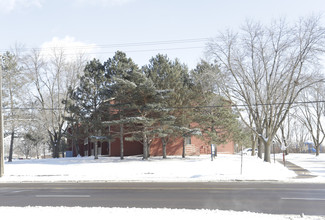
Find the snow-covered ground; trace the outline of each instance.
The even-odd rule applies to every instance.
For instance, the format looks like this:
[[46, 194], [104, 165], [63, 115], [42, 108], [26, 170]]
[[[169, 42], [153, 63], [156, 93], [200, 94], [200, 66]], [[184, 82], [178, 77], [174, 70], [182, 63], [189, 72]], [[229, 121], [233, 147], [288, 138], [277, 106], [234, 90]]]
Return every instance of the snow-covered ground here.
[[[150, 158], [148, 161], [144, 161], [139, 157], [126, 157], [122, 161], [118, 158], [102, 157], [95, 161], [93, 157], [70, 158], [35, 160], [19, 160], [5, 164], [5, 173], [4, 177], [0, 178], [0, 182], [52, 182], [59, 181], [63, 182], [70, 181], [163, 181], [171, 182], [188, 181], [233, 181], [237, 180], [260, 181], [288, 181], [288, 182], [307, 181], [293, 178], [297, 175], [277, 162], [266, 163], [256, 157], [244, 156], [242, 161], [240, 155], [219, 155], [212, 162], [209, 154], [204, 156], [190, 157], [183, 159], [179, 157], [170, 157], [164, 160], [159, 157]], [[200, 218], [207, 219], [325, 219], [325, 217], [315, 216], [307, 216], [279, 215], [270, 215], [258, 213], [212, 210], [159, 209], [119, 208], [96, 208], [66, 207], [0, 207], [1, 216], [9, 216], [13, 219], [22, 219], [29, 215], [34, 219], [53, 219], [74, 219], [77, 215], [79, 219], [101, 218], [104, 216], [108, 218], [137, 219], [161, 219], [196, 219]], [[325, 182], [325, 155], [316, 156], [309, 154], [289, 154], [286, 159], [309, 170], [319, 177], [308, 180], [314, 182]], [[282, 158], [282, 155], [276, 155], [277, 159]]]
[[162, 182], [219, 181], [250, 180], [254, 181], [259, 180], [266, 181], [270, 180], [289, 181], [296, 176], [294, 172], [290, 171], [278, 163], [266, 163], [256, 157], [244, 156], [242, 161], [240, 155], [219, 155], [212, 161], [210, 155], [202, 155], [204, 156], [188, 157], [184, 159], [180, 157], [170, 157], [164, 160], [159, 157], [150, 158], [148, 161], [143, 161], [141, 157], [125, 157], [124, 161], [116, 157], [102, 157], [96, 160], [92, 157], [69, 158], [34, 160], [19, 160], [5, 164], [5, 173], [4, 177], [0, 178], [0, 182], [50, 182], [59, 181], [63, 182], [68, 181], [122, 181], [126, 182], [133, 181], [158, 181]]
[[[180, 157], [169, 157], [165, 160], [160, 157], [155, 157], [151, 158], [147, 161], [143, 161], [141, 157], [131, 156], [121, 160], [117, 157], [100, 157], [97, 161], [92, 157], [64, 158], [57, 159], [31, 160], [18, 160], [5, 164], [5, 173], [4, 177], [0, 178], [0, 182], [54, 182], [58, 181], [65, 182], [72, 181], [76, 182], [89, 181], [102, 181], [113, 182], [122, 181], [126, 182], [135, 181], [152, 181], [168, 182], [223, 181], [233, 181], [237, 180], [252, 181], [290, 181], [295, 182], [299, 181], [320, 182], [325, 182], [325, 153], [317, 157], [312, 154], [289, 154], [286, 159], [310, 171], [318, 177], [311, 179], [295, 179], [296, 174], [286, 168], [278, 162], [274, 163], [273, 154], [271, 163], [266, 163], [256, 157], [245, 155], [242, 160], [240, 155], [228, 155], [220, 154], [212, 161], [210, 155], [205, 155], [182, 158]], [[282, 159], [282, 154], [277, 154], [276, 159]]]
[[261, 220], [280, 220], [284, 219], [291, 220], [311, 219], [316, 220], [325, 219], [325, 217], [317, 216], [306, 216], [302, 217], [298, 215], [273, 215], [257, 213], [247, 212], [221, 211], [222, 210], [198, 210], [176, 209], [151, 209], [129, 208], [88, 208], [74, 207], [70, 208], [64, 207], [29, 207], [25, 208], [7, 207], [0, 207], [1, 217], [6, 217], [13, 220], [20, 219], [26, 219], [26, 217], [35, 220], [41, 220], [76, 219], [80, 220], [99, 219], [130, 219], [135, 220], [139, 219], [144, 220], [148, 219], [153, 220], [179, 219], [194, 220], [203, 219], [207, 220], [211, 219], [234, 220], [238, 219]]
[[315, 154], [290, 154], [284, 158], [287, 158], [285, 159], [293, 163], [310, 171], [311, 173], [312, 174], [317, 176], [316, 178], [312, 179], [310, 179], [310, 181], [317, 182], [325, 182], [325, 154], [320, 154], [320, 155], [316, 157]]

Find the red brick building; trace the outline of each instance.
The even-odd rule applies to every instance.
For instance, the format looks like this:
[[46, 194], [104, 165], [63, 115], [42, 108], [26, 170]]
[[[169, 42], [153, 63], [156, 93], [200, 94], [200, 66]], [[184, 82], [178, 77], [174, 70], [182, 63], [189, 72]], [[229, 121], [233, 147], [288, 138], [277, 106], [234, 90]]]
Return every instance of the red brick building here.
[[[195, 136], [193, 136], [185, 139], [185, 153], [187, 156], [192, 155], [211, 154], [211, 146], [203, 140]], [[121, 139], [117, 138], [113, 141], [108, 141], [98, 142], [98, 155], [115, 156], [120, 156], [120, 140]], [[143, 155], [143, 147], [142, 143], [135, 141], [130, 142], [128, 141], [124, 141], [124, 156], [139, 155]], [[183, 149], [183, 138], [177, 138], [169, 142], [166, 147], [166, 152], [168, 156], [177, 155], [182, 155]], [[94, 142], [91, 142], [90, 138], [86, 138], [83, 140], [79, 140], [78, 143], [79, 152], [80, 156], [90, 156], [94, 155]], [[163, 154], [162, 143], [160, 139], [155, 139], [150, 146], [150, 156], [162, 156]], [[231, 142], [221, 145], [217, 146], [217, 153], [234, 154], [234, 142], [230, 141]], [[72, 153], [71, 157], [72, 156], [76, 157], [78, 154], [77, 146], [72, 147], [68, 150]], [[69, 141], [70, 145], [71, 147], [71, 141]]]
[[[211, 147], [208, 143], [208, 141], [204, 141], [203, 139], [196, 136], [192, 136], [185, 139], [185, 155], [190, 155], [211, 154]], [[78, 143], [73, 146], [71, 138], [67, 141], [70, 148], [68, 148], [69, 156], [78, 156], [78, 151], [80, 156], [90, 156], [94, 155], [95, 145], [93, 141], [88, 137], [83, 138], [79, 138]], [[120, 156], [120, 138], [116, 138], [111, 141], [106, 141], [98, 142], [98, 155], [113, 156]], [[124, 141], [124, 156], [139, 155], [143, 155], [143, 146], [141, 142], [135, 141]], [[166, 152], [168, 156], [177, 155], [182, 155], [183, 151], [183, 144], [184, 140], [181, 136], [180, 138], [176, 138], [168, 143], [166, 147]], [[157, 138], [152, 141], [149, 152], [150, 156], [163, 156], [163, 151], [161, 139]], [[217, 153], [234, 154], [234, 141], [230, 141], [227, 143], [216, 147]], [[111, 135], [119, 136], [119, 126], [109, 126], [104, 132]]]
[[[78, 140], [78, 142], [75, 146], [67, 148], [69, 152], [70, 150], [70, 155], [74, 157], [78, 156], [78, 152], [80, 156], [94, 156], [95, 144], [90, 138], [86, 138], [83, 140]], [[116, 139], [113, 141], [105, 141], [101, 142], [99, 141], [97, 142], [98, 146], [98, 155], [113, 156], [120, 156], [120, 139]], [[139, 155], [143, 154], [143, 147], [142, 143], [135, 141], [130, 142], [126, 141], [124, 141], [124, 156]], [[72, 142], [73, 141], [69, 140], [68, 141], [69, 146], [72, 146]]]
[[[193, 136], [185, 139], [185, 154], [188, 155], [192, 155], [211, 154], [211, 146], [203, 140], [195, 136]], [[166, 151], [167, 155], [171, 156], [172, 155], [182, 155], [183, 149], [183, 143], [184, 139], [182, 138], [178, 138], [166, 145]], [[162, 156], [163, 154], [162, 143], [160, 139], [155, 139], [157, 140], [154, 140], [150, 147], [150, 155], [153, 156]], [[234, 142], [231, 141], [227, 143], [222, 145], [217, 146], [217, 153], [233, 154], [234, 152]]]

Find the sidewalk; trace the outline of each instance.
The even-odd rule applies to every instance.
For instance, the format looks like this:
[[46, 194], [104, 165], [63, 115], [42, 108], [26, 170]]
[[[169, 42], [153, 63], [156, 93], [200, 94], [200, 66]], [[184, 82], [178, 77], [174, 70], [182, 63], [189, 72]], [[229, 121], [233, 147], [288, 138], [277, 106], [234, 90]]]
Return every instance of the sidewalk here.
[[[306, 169], [303, 168], [289, 161], [285, 161], [285, 166], [290, 170], [294, 171], [297, 175], [295, 178], [296, 179], [302, 179], [313, 178], [317, 177], [316, 175], [312, 175], [311, 172]], [[283, 160], [278, 159], [277, 161], [282, 164], [283, 164]]]

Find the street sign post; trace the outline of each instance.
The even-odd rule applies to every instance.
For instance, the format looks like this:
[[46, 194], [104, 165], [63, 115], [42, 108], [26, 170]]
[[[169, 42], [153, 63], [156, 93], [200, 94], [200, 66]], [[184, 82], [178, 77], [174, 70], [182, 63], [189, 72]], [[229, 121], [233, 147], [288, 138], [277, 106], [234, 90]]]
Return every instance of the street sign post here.
[[211, 144], [211, 160], [212, 162], [215, 155], [215, 152], [216, 148], [214, 144]]
[[283, 163], [285, 167], [285, 151], [287, 147], [282, 145], [281, 148], [281, 149], [283, 153]]

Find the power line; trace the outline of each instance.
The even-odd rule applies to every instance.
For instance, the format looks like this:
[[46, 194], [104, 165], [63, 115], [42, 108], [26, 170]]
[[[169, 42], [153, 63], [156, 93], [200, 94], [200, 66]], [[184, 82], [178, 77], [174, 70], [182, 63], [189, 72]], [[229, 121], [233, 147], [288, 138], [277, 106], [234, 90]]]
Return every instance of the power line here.
[[194, 109], [215, 108], [223, 108], [236, 107], [240, 107], [259, 106], [265, 106], [284, 105], [290, 105], [297, 104], [295, 105], [302, 104], [308, 104], [321, 103], [325, 103], [325, 100], [320, 100], [322, 101], [303, 101], [291, 102], [273, 103], [258, 103], [250, 105], [246, 104], [239, 104], [221, 105], [202, 106], [189, 106], [171, 107], [166, 107], [168, 110], [168, 108], [173, 109]]
[[[201, 106], [182, 106], [168, 107], [164, 107], [164, 109], [195, 109], [214, 108], [220, 108], [239, 107], [259, 106], [266, 106], [281, 105], [306, 104], [325, 103], [325, 100], [322, 100], [318, 101], [302, 101], [292, 102], [272, 103], [259, 103], [250, 105], [246, 104], [241, 104], [221, 105]], [[49, 111], [58, 111], [67, 110], [64, 108], [47, 108], [27, 107], [20, 107], [8, 108], [4, 107], [3, 110], [30, 110]], [[135, 108], [129, 107], [123, 108], [125, 109], [133, 109]], [[151, 107], [144, 107], [142, 108], [147, 108], [149, 109]], [[114, 105], [110, 106], [114, 108]]]
[[[143, 52], [150, 52], [166, 50], [182, 50], [197, 49], [201, 49], [204, 47], [179, 47], [175, 48], [166, 48], [150, 49], [144, 49], [134, 50], [130, 50], [122, 51], [126, 53]], [[85, 54], [103, 54], [114, 53], [117, 51], [111, 51], [109, 52], [90, 52]], [[69, 54], [72, 55], [74, 54]], [[69, 55], [68, 53], [67, 55]]]
[[[186, 47], [162, 48], [148, 49], [130, 50], [126, 50], [122, 52], [129, 53], [147, 52], [164, 51], [181, 50], [199, 49], [203, 49], [205, 47], [201, 46], [202, 47], [198, 46], [199, 47]], [[83, 54], [87, 55], [91, 55], [108, 54], [113, 54], [117, 51], [107, 51], [103, 52], [84, 52]], [[77, 54], [68, 54], [70, 53], [64, 55], [69, 56], [73, 56]]]
[[[144, 42], [122, 43], [111, 44], [97, 45], [92, 45], [92, 44], [81, 46], [57, 46], [53, 47], [37, 48], [25, 48], [24, 51], [27, 52], [32, 50], [41, 51], [47, 51], [55, 49], [72, 49], [77, 50], [98, 49], [106, 49], [126, 47], [134, 47], [147, 46], [168, 45], [195, 43], [205, 43], [209, 41], [209, 38], [192, 38], [190, 39], [169, 40], [163, 41], [150, 41]], [[163, 48], [165, 49], [174, 50], [199, 48], [197, 47], [179, 47], [175, 48]], [[154, 51], [159, 49], [148, 50], [150, 49], [146, 50], [141, 49], [139, 50], [132, 50], [132, 52]], [[8, 51], [7, 49], [0, 49], [1, 54], [2, 53]], [[162, 50], [164, 49], [160, 49], [158, 50]]]

